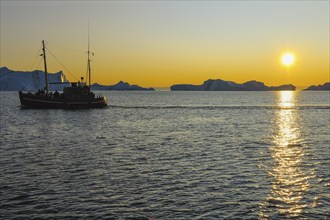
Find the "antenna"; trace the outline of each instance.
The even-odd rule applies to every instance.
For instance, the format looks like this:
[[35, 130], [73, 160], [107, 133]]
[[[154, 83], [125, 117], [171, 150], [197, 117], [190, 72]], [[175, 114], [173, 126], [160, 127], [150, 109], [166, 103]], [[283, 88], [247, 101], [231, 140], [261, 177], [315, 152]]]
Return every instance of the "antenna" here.
[[88, 16], [88, 52], [90, 49], [90, 16]]

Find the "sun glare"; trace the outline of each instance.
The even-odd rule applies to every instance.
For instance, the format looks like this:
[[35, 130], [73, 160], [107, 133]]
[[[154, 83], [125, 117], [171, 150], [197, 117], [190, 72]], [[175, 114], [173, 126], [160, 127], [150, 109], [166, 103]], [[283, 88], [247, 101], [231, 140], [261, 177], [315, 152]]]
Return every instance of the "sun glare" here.
[[283, 54], [281, 58], [281, 61], [284, 66], [289, 66], [293, 65], [295, 60], [295, 56], [291, 53], [289, 52], [287, 52]]

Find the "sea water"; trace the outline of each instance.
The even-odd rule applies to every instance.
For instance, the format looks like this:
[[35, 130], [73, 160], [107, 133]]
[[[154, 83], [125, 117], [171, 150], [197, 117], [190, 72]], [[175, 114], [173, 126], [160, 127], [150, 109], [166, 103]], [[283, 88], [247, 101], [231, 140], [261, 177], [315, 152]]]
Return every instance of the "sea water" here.
[[109, 108], [82, 110], [43, 110], [21, 109], [19, 105], [18, 92], [0, 92], [1, 130], [0, 135], [0, 219], [11, 219], [51, 218], [60, 219], [268, 219], [330, 219], [330, 92], [173, 92], [167, 91], [145, 92], [102, 92], [108, 99]]

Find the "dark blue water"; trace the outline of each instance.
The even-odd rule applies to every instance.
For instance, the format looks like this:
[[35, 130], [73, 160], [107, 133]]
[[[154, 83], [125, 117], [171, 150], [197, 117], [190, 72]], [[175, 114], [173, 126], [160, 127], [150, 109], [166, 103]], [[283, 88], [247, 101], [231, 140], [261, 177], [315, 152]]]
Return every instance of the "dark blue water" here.
[[330, 219], [330, 92], [165, 92], [105, 92], [109, 102], [109, 108], [88, 110], [26, 110], [19, 108], [18, 93], [0, 92], [1, 115], [0, 148], [0, 219], [30, 219], [35, 218], [78, 219], [226, 219]]

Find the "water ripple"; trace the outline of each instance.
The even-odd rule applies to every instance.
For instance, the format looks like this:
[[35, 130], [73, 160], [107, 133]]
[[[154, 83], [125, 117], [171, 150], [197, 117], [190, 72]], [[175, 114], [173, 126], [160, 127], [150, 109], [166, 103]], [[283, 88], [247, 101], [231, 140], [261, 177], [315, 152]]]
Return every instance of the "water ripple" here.
[[106, 109], [68, 111], [62, 110], [22, 110], [15, 105], [18, 101], [16, 93], [1, 93], [0, 178], [0, 219], [9, 219], [193, 219], [283, 219], [287, 218], [310, 219], [325, 219], [330, 213], [329, 135], [329, 109], [327, 93], [297, 93], [292, 106], [287, 98], [282, 102], [276, 93], [131, 93], [120, 92], [108, 94], [111, 106]]

